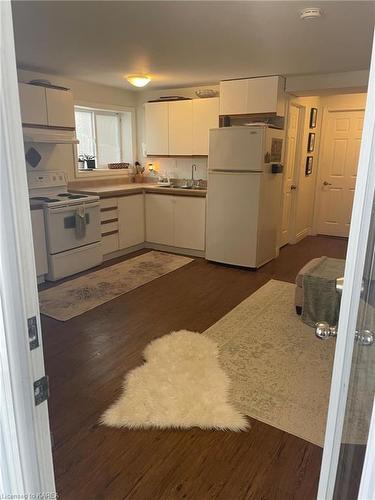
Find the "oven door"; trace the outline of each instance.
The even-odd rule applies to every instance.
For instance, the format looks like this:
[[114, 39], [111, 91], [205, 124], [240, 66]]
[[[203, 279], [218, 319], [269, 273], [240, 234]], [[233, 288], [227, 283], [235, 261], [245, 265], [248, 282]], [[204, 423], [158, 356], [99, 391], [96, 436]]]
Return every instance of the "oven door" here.
[[50, 254], [55, 254], [94, 243], [101, 240], [100, 227], [100, 213], [99, 202], [92, 202], [53, 208], [48, 206], [45, 210], [45, 218], [47, 238], [47, 247]]

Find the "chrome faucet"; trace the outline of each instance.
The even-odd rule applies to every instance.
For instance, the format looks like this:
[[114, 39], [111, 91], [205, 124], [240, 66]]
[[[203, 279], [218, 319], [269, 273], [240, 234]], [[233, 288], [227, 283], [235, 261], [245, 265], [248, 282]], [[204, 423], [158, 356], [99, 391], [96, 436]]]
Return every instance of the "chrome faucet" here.
[[192, 186], [194, 187], [195, 182], [194, 175], [194, 170], [195, 172], [197, 168], [196, 164], [193, 164], [192, 167], [191, 176]]

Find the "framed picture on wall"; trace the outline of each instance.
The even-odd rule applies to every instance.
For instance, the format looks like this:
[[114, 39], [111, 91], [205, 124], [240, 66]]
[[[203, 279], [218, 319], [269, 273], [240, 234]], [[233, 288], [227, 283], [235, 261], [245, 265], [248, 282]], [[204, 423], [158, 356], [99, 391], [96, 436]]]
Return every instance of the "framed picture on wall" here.
[[310, 115], [310, 121], [309, 126], [310, 128], [314, 128], [316, 127], [317, 119], [317, 112], [318, 112], [317, 108], [311, 108]]
[[308, 138], [307, 152], [312, 152], [314, 151], [315, 143], [315, 133], [310, 132]]
[[308, 176], [312, 174], [313, 166], [313, 156], [307, 156], [306, 160], [305, 171], [305, 175]]

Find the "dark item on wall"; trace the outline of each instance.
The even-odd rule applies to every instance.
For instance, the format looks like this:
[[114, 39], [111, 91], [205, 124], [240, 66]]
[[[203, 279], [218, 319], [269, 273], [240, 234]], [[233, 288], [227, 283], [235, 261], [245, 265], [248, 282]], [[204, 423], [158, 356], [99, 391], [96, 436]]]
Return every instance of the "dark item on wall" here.
[[316, 108], [311, 108], [310, 113], [310, 118], [309, 127], [312, 128], [316, 128], [317, 120], [317, 115], [318, 109]]
[[27, 152], [25, 156], [25, 158], [27, 162], [30, 166], [34, 168], [37, 167], [37, 166], [42, 158], [42, 157], [39, 153], [34, 147], [30, 147]]
[[307, 156], [306, 160], [305, 171], [305, 176], [308, 176], [312, 174], [313, 166], [313, 156]]
[[282, 149], [283, 144], [283, 140], [281, 139], [276, 138], [272, 138], [271, 147], [270, 162], [272, 162], [276, 163], [281, 161]]
[[315, 133], [310, 132], [308, 138], [307, 152], [311, 153], [312, 152], [314, 151], [315, 145]]
[[283, 165], [279, 163], [275, 163], [271, 164], [271, 173], [274, 174], [279, 174], [283, 172]]

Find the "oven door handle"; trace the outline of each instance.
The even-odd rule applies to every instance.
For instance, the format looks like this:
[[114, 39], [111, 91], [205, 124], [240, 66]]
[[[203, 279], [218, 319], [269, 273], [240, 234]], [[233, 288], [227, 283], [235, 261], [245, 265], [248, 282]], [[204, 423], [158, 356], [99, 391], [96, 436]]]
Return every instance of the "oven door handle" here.
[[61, 207], [55, 207], [57, 208], [52, 207], [48, 207], [47, 210], [51, 213], [62, 213], [75, 211], [77, 209], [82, 206], [84, 206], [86, 210], [99, 206], [99, 202], [88, 202], [81, 204], [69, 205]]

